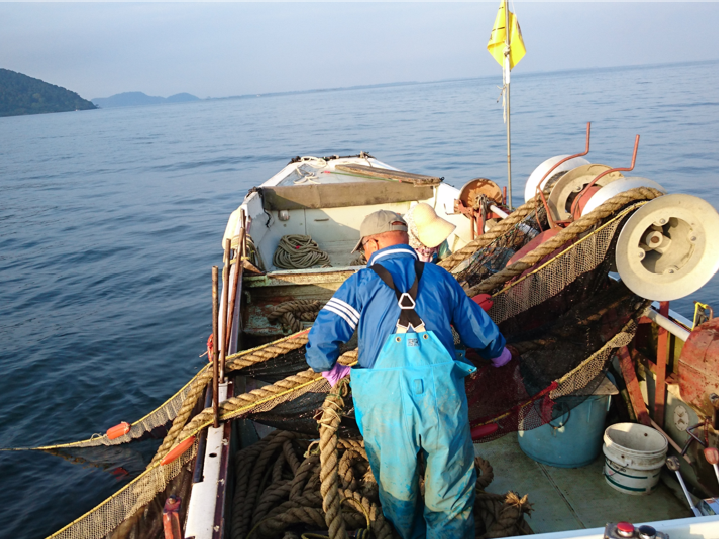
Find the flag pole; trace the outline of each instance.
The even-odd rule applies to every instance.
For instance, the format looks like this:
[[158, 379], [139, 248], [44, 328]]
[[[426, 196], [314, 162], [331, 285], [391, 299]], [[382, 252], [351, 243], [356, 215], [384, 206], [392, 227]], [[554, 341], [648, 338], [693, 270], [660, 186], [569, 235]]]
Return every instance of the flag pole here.
[[503, 70], [505, 78], [505, 85], [507, 109], [507, 154], [508, 176], [508, 198], [507, 202], [510, 210], [513, 209], [512, 200], [512, 185], [511, 162], [511, 136], [510, 103], [510, 75], [511, 71], [510, 64], [510, 53], [511, 49], [510, 36], [510, 24], [508, 5], [507, 0], [504, 1], [505, 20], [505, 41], [506, 45], [505, 49]]

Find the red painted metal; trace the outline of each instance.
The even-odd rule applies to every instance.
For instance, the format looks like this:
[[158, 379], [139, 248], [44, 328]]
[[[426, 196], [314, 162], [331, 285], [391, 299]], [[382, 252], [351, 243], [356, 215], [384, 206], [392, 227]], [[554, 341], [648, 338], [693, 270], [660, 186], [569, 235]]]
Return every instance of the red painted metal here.
[[173, 495], [166, 500], [163, 510], [163, 521], [164, 535], [165, 539], [183, 539], [183, 537], [180, 524], [179, 513], [181, 506], [181, 498]]
[[[669, 333], [665, 328], [658, 327], [657, 350], [656, 375], [654, 411], [654, 420], [662, 429], [664, 425], [664, 421], [666, 397], [666, 370], [668, 353]], [[660, 302], [659, 314], [668, 318], [669, 310], [669, 302]]]
[[490, 424], [480, 425], [472, 428], [470, 432], [472, 439], [479, 439], [483, 437], [488, 436], [497, 432], [500, 426], [496, 423], [488, 423]]
[[626, 346], [619, 348], [617, 355], [619, 360], [622, 372], [632, 405], [636, 416], [639, 422], [650, 427], [651, 422], [639, 385], [634, 366], [631, 356]]
[[[571, 207], [570, 213], [575, 216], [575, 208], [582, 204], [587, 204], [581, 201], [590, 193], [592, 188], [600, 178], [613, 172], [623, 172], [632, 171], [635, 165], [640, 135], [636, 135], [635, 142], [631, 164], [629, 168], [615, 168], [606, 170], [595, 177], [582, 191], [574, 200]], [[590, 194], [589, 198], [591, 198]]]
[[710, 397], [712, 393], [719, 394], [719, 317], [698, 326], [693, 330], [685, 343], [678, 363], [679, 387], [682, 399], [708, 416], [713, 416], [714, 408]]

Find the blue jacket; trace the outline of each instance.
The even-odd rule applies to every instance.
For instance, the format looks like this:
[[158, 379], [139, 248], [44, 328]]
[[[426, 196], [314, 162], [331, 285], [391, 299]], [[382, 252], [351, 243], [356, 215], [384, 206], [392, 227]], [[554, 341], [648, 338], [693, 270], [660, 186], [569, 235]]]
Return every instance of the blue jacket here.
[[[328, 371], [333, 367], [339, 355], [340, 344], [348, 341], [358, 329], [359, 367], [372, 368], [385, 341], [395, 331], [400, 309], [394, 292], [369, 267], [360, 270], [345, 281], [320, 312], [309, 334], [309, 341], [306, 347], [306, 361], [315, 372]], [[418, 291], [415, 310], [425, 324], [426, 330], [434, 332], [453, 358], [455, 350], [450, 324], [454, 327], [465, 345], [476, 350], [484, 359], [491, 359], [501, 355], [506, 342], [496, 325], [485, 312], [469, 298], [451, 274], [441, 267], [427, 263], [424, 268]], [[408, 291], [415, 279], [414, 262], [418, 256], [409, 245], [401, 244], [386, 247], [375, 252], [368, 262], [368, 267], [378, 262], [391, 273], [396, 287], [402, 292]]]

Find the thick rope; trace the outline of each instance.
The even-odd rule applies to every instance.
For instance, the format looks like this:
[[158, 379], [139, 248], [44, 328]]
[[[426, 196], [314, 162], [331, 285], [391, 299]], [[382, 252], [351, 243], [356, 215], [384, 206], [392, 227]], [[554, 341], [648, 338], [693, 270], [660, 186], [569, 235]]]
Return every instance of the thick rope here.
[[[222, 422], [250, 412], [254, 408], [261, 405], [267, 410], [286, 400], [291, 400], [294, 394], [318, 382], [325, 382], [321, 374], [308, 369], [274, 383], [231, 398], [224, 401], [219, 405], [219, 415]], [[179, 435], [174, 439], [179, 443], [193, 435], [212, 423], [213, 411], [211, 407], [201, 411], [186, 424]], [[357, 349], [343, 353], [338, 360], [341, 364], [350, 365], [356, 363]]]
[[147, 467], [149, 469], [156, 463], [164, 458], [177, 441], [179, 435], [183, 428], [186, 424], [199, 399], [204, 393], [205, 388], [212, 379], [213, 374], [212, 369], [206, 368], [194, 381], [182, 405], [160, 447]]
[[320, 439], [320, 470], [321, 492], [323, 500], [323, 508], [330, 539], [344, 539], [348, 537], [341, 514], [341, 503], [339, 495], [337, 433], [341, 420], [340, 414], [344, 408], [343, 391], [346, 395], [348, 381], [346, 378], [339, 381], [332, 392], [327, 395], [322, 408], [322, 417], [319, 421]]
[[267, 317], [270, 322], [275, 322], [280, 321], [282, 325], [293, 333], [301, 331], [302, 327], [300, 320], [308, 321], [310, 322], [314, 321], [318, 313], [325, 303], [311, 300], [294, 300], [296, 301], [285, 302], [271, 308], [270, 312]]
[[654, 188], [639, 187], [617, 195], [586, 215], [573, 222], [554, 236], [531, 251], [521, 259], [467, 290], [467, 295], [472, 296], [482, 293], [491, 293], [499, 287], [538, 263], [555, 250], [572, 241], [591, 228], [599, 224], [605, 219], [633, 202], [644, 200], [652, 200], [664, 194]]
[[286, 354], [307, 344], [308, 338], [306, 334], [292, 335], [287, 338], [250, 350], [226, 357], [225, 372], [237, 370], [270, 360], [276, 357]]
[[449, 271], [476, 251], [485, 247], [514, 227], [537, 208], [537, 198], [535, 197], [519, 207], [511, 214], [506, 218], [500, 221], [487, 232], [475, 238], [446, 258], [441, 261], [437, 264]]
[[288, 269], [303, 269], [318, 265], [323, 266], [329, 265], [330, 261], [329, 256], [326, 252], [321, 250], [316, 242], [309, 235], [293, 234], [282, 236], [274, 254], [273, 263], [277, 268]]

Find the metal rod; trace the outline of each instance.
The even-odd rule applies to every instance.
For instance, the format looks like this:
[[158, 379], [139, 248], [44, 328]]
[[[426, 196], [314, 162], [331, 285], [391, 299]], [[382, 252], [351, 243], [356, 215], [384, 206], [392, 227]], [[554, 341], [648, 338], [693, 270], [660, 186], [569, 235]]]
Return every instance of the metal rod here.
[[548, 222], [551, 228], [555, 228], [555, 224], [541, 187], [544, 181], [557, 167], [566, 162], [577, 157], [581, 157], [588, 154], [590, 146], [590, 122], [587, 122], [586, 129], [585, 144], [585, 148], [584, 152], [579, 153], [568, 156], [560, 160], [547, 171], [537, 185], [535, 192], [535, 196], [540, 196], [546, 211]]
[[508, 175], [508, 206], [511, 211], [513, 209], [512, 196], [511, 153], [511, 132], [510, 79], [511, 66], [510, 63], [511, 47], [509, 17], [509, 8], [508, 4], [505, 0], [504, 4], [505, 12], [505, 36], [506, 46], [505, 55], [506, 87], [505, 87], [507, 103], [507, 153]]
[[598, 175], [590, 182], [589, 182], [574, 200], [571, 206], [570, 214], [574, 216], [575, 207], [579, 207], [580, 200], [584, 197], [591, 187], [593, 187], [599, 179], [613, 172], [623, 172], [632, 171], [635, 166], [638, 149], [639, 139], [640, 141], [640, 135], [636, 135], [631, 165], [627, 168], [622, 168], [622, 167], [610, 169], [604, 171]]
[[647, 312], [647, 317], [659, 326], [665, 329], [670, 333], [684, 342], [689, 338], [690, 332], [672, 321], [672, 320], [662, 315], [653, 309], [651, 307]]
[[213, 336], [213, 424], [214, 428], [219, 428], [219, 378], [218, 355], [219, 342], [218, 335], [218, 313], [219, 309], [218, 302], [218, 266], [212, 266], [212, 294]]
[[227, 317], [230, 293], [229, 286], [230, 269], [231, 239], [227, 238], [225, 243], [223, 277], [223, 290], [224, 300], [221, 304], [221, 309], [220, 320], [224, 326], [222, 330], [222, 341], [220, 349], [219, 366], [219, 380], [224, 382], [224, 366], [227, 348], [226, 343], [228, 341], [227, 337], [229, 329], [227, 321]]
[[[650, 418], [651, 426], [659, 432], [666, 438], [668, 442], [677, 452], [681, 453], [682, 449], [665, 431]], [[683, 459], [689, 464], [692, 464], [691, 460], [685, 455], [682, 455]]]

